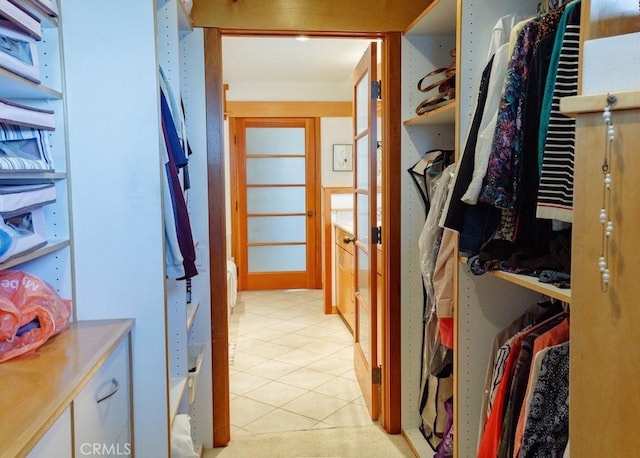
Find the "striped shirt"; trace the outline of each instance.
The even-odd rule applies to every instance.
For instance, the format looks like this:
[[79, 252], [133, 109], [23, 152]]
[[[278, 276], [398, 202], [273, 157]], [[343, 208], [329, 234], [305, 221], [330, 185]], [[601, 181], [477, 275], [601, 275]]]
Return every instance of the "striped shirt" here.
[[[558, 31], [554, 53], [557, 57], [557, 70], [549, 69], [556, 74], [554, 78], [549, 78], [547, 91], [543, 105], [543, 111], [548, 110], [548, 124], [543, 124], [545, 113], [541, 113], [541, 133], [540, 144], [544, 145], [540, 162], [541, 168], [536, 216], [545, 219], [554, 219], [571, 223], [573, 214], [573, 183], [575, 136], [575, 120], [560, 113], [560, 98], [577, 95], [580, 27], [580, 2], [575, 2], [567, 6]], [[562, 31], [563, 21], [567, 26]], [[548, 97], [552, 93], [551, 104]]]

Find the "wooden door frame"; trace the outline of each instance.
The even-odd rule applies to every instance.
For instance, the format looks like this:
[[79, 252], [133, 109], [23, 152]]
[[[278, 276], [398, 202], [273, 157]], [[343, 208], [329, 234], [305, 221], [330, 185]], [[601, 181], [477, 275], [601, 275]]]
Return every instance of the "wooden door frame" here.
[[[382, 86], [383, 212], [382, 250], [384, 263], [382, 289], [383, 305], [382, 406], [381, 426], [390, 434], [400, 434], [402, 429], [401, 378], [401, 338], [400, 251], [401, 155], [401, 86], [401, 50], [402, 34], [398, 32], [379, 34], [370, 34], [335, 32], [322, 32], [321, 36], [332, 37], [383, 38]], [[231, 438], [228, 351], [228, 322], [226, 268], [226, 232], [224, 146], [224, 104], [222, 62], [222, 36], [234, 33], [217, 28], [205, 28], [205, 81], [209, 215], [211, 310], [213, 394], [213, 442], [215, 447], [226, 446]], [[254, 31], [254, 34], [271, 35], [275, 33]]]
[[[314, 275], [307, 278], [306, 288], [315, 289], [322, 287], [322, 270], [317, 268], [318, 261], [321, 260], [322, 253], [321, 212], [321, 193], [319, 184], [321, 180], [320, 119], [312, 116], [288, 116], [284, 114], [280, 116], [264, 116], [258, 115], [237, 117], [229, 116], [229, 135], [231, 210], [231, 223], [232, 233], [238, 234], [242, 218], [246, 216], [237, 211], [237, 203], [241, 191], [238, 176], [246, 171], [237, 159], [237, 142], [230, 137], [236, 133], [238, 119], [261, 120], [293, 119], [308, 122], [313, 130], [313, 136], [306, 142], [313, 151], [313, 161], [306, 161], [305, 177], [308, 182], [310, 176], [314, 175], [315, 188], [308, 198], [306, 211], [312, 210], [314, 214], [314, 219], [310, 228], [315, 246], [312, 254], [308, 253], [309, 261], [315, 265]], [[232, 255], [236, 260], [239, 270], [245, 266], [248, 261], [238, 238], [233, 238], [232, 243]], [[247, 289], [245, 284], [239, 281], [238, 286], [239, 291]], [[305, 129], [305, 140], [311, 134]]]

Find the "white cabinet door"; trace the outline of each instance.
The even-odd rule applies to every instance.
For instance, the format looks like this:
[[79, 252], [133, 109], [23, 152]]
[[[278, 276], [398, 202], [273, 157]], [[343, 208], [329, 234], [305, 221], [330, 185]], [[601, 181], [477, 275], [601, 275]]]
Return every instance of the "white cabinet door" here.
[[75, 457], [90, 456], [132, 456], [130, 433], [130, 410], [128, 344], [126, 337], [118, 346], [74, 400], [73, 405], [74, 413]]
[[66, 409], [27, 455], [28, 458], [72, 458], [72, 453], [71, 415], [70, 407]]

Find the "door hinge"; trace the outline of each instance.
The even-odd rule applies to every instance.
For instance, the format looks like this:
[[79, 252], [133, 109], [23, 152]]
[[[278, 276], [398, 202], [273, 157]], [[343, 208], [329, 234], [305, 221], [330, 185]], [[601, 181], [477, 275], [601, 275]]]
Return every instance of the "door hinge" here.
[[378, 227], [372, 227], [371, 238], [372, 236], [372, 243], [375, 244], [380, 244], [382, 243], [381, 236], [381, 226], [376, 226]]
[[380, 385], [382, 382], [382, 368], [383, 367], [380, 366], [372, 368], [372, 383], [375, 384]]
[[381, 82], [380, 80], [378, 81], [374, 81], [372, 84], [372, 97], [377, 98], [375, 99], [381, 100]]
[[235, 146], [237, 143], [237, 137], [234, 133], [233, 142]]

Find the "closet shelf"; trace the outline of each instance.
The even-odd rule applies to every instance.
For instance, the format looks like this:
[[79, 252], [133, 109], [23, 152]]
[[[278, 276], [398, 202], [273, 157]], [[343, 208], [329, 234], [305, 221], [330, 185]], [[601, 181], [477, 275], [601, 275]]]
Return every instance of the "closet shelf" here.
[[171, 424], [178, 412], [183, 396], [184, 396], [187, 384], [187, 377], [171, 377], [169, 384], [170, 410], [170, 416]]
[[62, 99], [62, 93], [54, 90], [41, 84], [36, 83], [3, 68], [0, 68], [0, 97], [10, 99]]
[[178, 1], [178, 30], [182, 33], [188, 33], [193, 30], [192, 23], [189, 13], [187, 11], [183, 1]]
[[449, 0], [434, 0], [409, 26], [405, 31], [405, 35], [456, 35], [457, 2]]
[[200, 304], [201, 303], [197, 302], [195, 303], [188, 303], [187, 306], [187, 317], [186, 326], [188, 332], [191, 328], [195, 317]]
[[35, 259], [42, 257], [46, 255], [62, 249], [70, 245], [70, 240], [49, 240], [46, 246], [34, 251], [28, 253], [24, 255], [9, 259], [5, 262], [0, 264], [0, 271], [5, 270]]
[[189, 394], [188, 399], [189, 404], [193, 404], [195, 398], [203, 360], [206, 349], [205, 344], [200, 344], [198, 345], [190, 345], [188, 348], [188, 364], [189, 370], [187, 378], [187, 385]]
[[63, 180], [67, 178], [67, 174], [62, 172], [39, 172], [31, 170], [27, 171], [13, 170], [0, 171], [0, 185], [42, 184], [46, 183], [50, 183], [57, 180]]
[[[541, 282], [535, 277], [496, 270], [487, 272], [488, 274], [525, 288], [564, 302], [569, 303], [571, 302], [571, 289], [563, 289]], [[460, 262], [467, 265], [467, 258], [461, 257]]]
[[501, 271], [492, 271], [491, 274], [497, 277], [526, 288], [567, 303], [571, 303], [571, 289], [561, 289], [549, 284], [543, 283], [541, 282], [535, 277], [510, 273]]
[[412, 428], [403, 430], [402, 434], [410, 447], [416, 456], [422, 457], [433, 456], [433, 451], [426, 441], [421, 431], [417, 428]]
[[457, 102], [455, 100], [445, 105], [437, 108], [422, 115], [411, 118], [404, 121], [404, 125], [430, 125], [455, 124], [455, 117]]
[[48, 10], [37, 2], [33, 0], [18, 0], [17, 3], [25, 8], [32, 13], [41, 20], [41, 27], [58, 27], [58, 21], [57, 17], [52, 16]]

